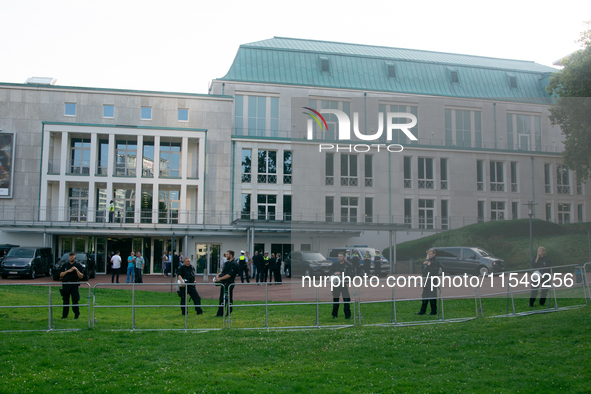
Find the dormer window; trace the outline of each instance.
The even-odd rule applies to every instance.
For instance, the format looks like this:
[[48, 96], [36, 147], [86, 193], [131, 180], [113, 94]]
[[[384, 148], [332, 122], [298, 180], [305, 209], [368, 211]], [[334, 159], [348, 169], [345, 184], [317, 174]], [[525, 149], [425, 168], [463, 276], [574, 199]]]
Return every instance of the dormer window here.
[[323, 73], [326, 72], [330, 72], [330, 65], [328, 57], [324, 56], [321, 56], [320, 58], [321, 66], [321, 70]]
[[457, 70], [452, 70], [450, 74], [451, 74], [451, 82], [454, 83], [459, 83], [459, 79]]
[[517, 83], [516, 76], [514, 75], [510, 75], [510, 87], [513, 88], [517, 88]]
[[389, 78], [396, 78], [396, 69], [395, 64], [390, 62], [386, 62], [387, 72], [388, 79]]

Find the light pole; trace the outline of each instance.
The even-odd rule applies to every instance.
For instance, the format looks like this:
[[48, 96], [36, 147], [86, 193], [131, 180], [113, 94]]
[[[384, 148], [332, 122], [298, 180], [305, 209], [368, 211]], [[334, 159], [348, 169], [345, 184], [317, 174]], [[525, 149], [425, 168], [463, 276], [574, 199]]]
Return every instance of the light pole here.
[[528, 205], [529, 227], [530, 247], [530, 262], [533, 258], [533, 239], [532, 224], [533, 210], [533, 206], [538, 204], [532, 201], [528, 201], [525, 205]]

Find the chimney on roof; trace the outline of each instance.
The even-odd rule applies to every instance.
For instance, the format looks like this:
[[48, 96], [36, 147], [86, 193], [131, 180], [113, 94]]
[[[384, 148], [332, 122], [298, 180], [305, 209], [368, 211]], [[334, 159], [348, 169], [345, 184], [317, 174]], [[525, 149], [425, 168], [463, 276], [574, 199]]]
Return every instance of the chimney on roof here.
[[50, 77], [32, 77], [27, 79], [25, 83], [28, 84], [52, 85], [56, 85], [57, 81], [58, 80]]

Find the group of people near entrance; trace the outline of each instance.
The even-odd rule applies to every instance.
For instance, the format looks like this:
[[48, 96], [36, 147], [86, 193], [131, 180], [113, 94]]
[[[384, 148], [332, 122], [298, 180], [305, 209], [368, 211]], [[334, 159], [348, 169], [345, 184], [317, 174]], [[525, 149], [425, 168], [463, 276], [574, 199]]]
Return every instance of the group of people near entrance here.
[[[214, 282], [220, 286], [219, 308], [216, 316], [222, 316], [232, 311], [233, 293], [235, 278], [240, 272], [243, 283], [245, 274], [249, 283], [247, 252], [242, 251], [237, 260], [234, 251], [228, 250], [224, 255], [222, 271], [214, 277]], [[80, 314], [78, 304], [80, 299], [79, 290], [79, 282], [84, 278], [82, 265], [76, 262], [76, 253], [72, 251], [69, 255], [69, 264], [63, 264], [59, 276], [63, 283], [61, 291], [64, 305], [62, 319], [68, 318], [71, 297], [73, 312], [77, 320]], [[441, 275], [441, 266], [436, 258], [436, 253], [435, 249], [429, 249], [422, 267], [422, 276], [428, 279], [424, 283], [421, 307], [417, 315], [424, 315], [430, 305], [430, 315], [437, 315], [437, 288], [431, 286], [432, 277]], [[177, 270], [177, 280], [179, 284], [178, 294], [181, 299], [181, 313], [186, 316], [186, 294], [192, 299], [198, 315], [202, 314], [201, 299], [195, 287], [185, 285], [195, 283], [195, 269], [191, 264], [190, 258], [184, 258], [183, 263]], [[258, 271], [264, 275], [257, 274], [257, 282], [267, 282], [266, 272], [270, 271], [274, 273], [276, 281], [281, 280], [280, 267], [275, 256], [268, 257], [269, 253], [260, 254], [255, 252], [253, 262]], [[340, 303], [344, 304], [345, 319], [351, 319], [350, 296], [348, 287], [343, 282], [343, 286], [333, 288], [333, 302], [332, 317], [337, 319]], [[142, 272], [145, 262], [140, 252], [132, 252], [128, 258], [127, 283], [133, 283], [135, 270], [136, 283], [142, 283]], [[345, 253], [341, 252], [338, 256], [338, 261], [332, 264], [329, 274], [339, 276], [355, 276], [355, 270], [353, 265], [346, 257]], [[544, 247], [539, 247], [536, 258], [531, 260], [531, 266], [540, 276], [547, 272], [552, 265]], [[116, 276], [119, 284], [119, 271], [121, 264], [120, 250], [111, 259], [113, 273], [112, 278], [112, 284]], [[540, 287], [532, 287], [529, 306], [533, 307]], [[539, 303], [541, 307], [545, 305], [548, 289], [542, 289]], [[271, 258], [276, 261], [271, 266]], [[339, 301], [342, 296], [343, 302]]]

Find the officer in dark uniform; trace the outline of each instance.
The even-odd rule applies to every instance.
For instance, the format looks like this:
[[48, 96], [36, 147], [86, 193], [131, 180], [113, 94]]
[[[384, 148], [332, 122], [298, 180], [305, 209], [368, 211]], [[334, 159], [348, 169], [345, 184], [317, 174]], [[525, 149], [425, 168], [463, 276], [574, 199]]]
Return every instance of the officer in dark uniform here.
[[360, 266], [359, 261], [360, 263], [360, 257], [357, 250], [353, 250], [351, 256], [350, 261], [352, 265], [355, 275], [360, 275]]
[[371, 263], [372, 258], [370, 252], [367, 250], [365, 254], [364, 259], [363, 269], [365, 272], [365, 274], [370, 275]]
[[420, 311], [415, 314], [420, 315], [424, 315], [426, 312], [427, 306], [430, 302], [431, 310], [430, 315], [437, 315], [437, 288], [432, 288], [431, 284], [433, 276], [438, 276], [441, 267], [435, 256], [436, 252], [434, 249], [428, 249], [428, 259], [423, 262], [422, 273], [423, 278], [430, 277], [424, 283], [422, 294], [422, 305]]
[[269, 260], [269, 282], [277, 282], [276, 271], [277, 266], [276, 265], [276, 260], [275, 256], [272, 252], [270, 257]]
[[246, 277], [247, 283], [250, 283], [249, 273], [248, 271], [247, 260], [245, 255], [245, 251], [242, 250], [239, 259], [239, 269], [241, 281], [241, 283], [244, 283], [245, 275]]
[[[332, 315], [335, 320], [338, 316], [339, 304], [339, 299], [342, 293], [344, 305], [345, 318], [349, 320], [351, 316], [350, 301], [350, 296], [348, 287], [342, 282], [340, 287], [334, 287], [332, 294], [333, 294], [333, 306]], [[329, 271], [329, 274], [338, 276], [342, 278], [342, 274], [343, 272], [346, 278], [347, 276], [351, 277], [353, 269], [350, 263], [345, 260], [345, 256], [343, 252], [340, 252], [338, 256], [338, 262], [333, 263]]]
[[[552, 266], [551, 260], [546, 256], [546, 249], [543, 247], [539, 247], [536, 258], [531, 260], [530, 265], [532, 269], [538, 269], [540, 276], [538, 279], [540, 284], [543, 282], [543, 274], [552, 272], [548, 268]], [[533, 307], [540, 286], [536, 287], [533, 287], [533, 281], [532, 284], [532, 289], [529, 302], [529, 306]], [[542, 288], [541, 292], [541, 296], [539, 302], [540, 306], [544, 306], [546, 301], [547, 294], [549, 290], [548, 288]]]
[[382, 257], [379, 251], [377, 249], [375, 252], [374, 263], [375, 273], [378, 278], [381, 274], [381, 267]]
[[261, 282], [267, 282], [268, 276], [269, 266], [270, 262], [269, 261], [268, 252], [266, 252], [264, 253], [263, 262], [263, 274], [261, 278]]
[[262, 253], [255, 252], [255, 256], [253, 257], [255, 268], [256, 266], [256, 281], [257, 283], [262, 282], [263, 277], [264, 259]]
[[281, 255], [282, 254], [278, 253], [276, 255], [276, 261], [275, 278], [275, 282], [281, 283], [282, 282], [281, 273], [281, 266], [282, 262]]
[[[77, 284], [83, 277], [83, 271], [84, 269], [79, 263], [75, 262], [76, 258], [76, 252], [70, 252], [69, 257], [69, 263], [62, 266], [60, 273], [60, 277], [63, 283], [61, 291], [64, 306], [63, 308], [62, 319], [67, 319], [69, 312], [69, 306], [65, 306], [70, 304], [70, 295], [72, 299], [72, 305], [77, 305], [80, 299], [79, 290], [79, 284]], [[73, 306], [72, 309], [77, 320], [80, 314], [78, 306]]]
[[234, 259], [234, 251], [228, 249], [227, 255], [228, 261], [224, 264], [222, 272], [217, 275], [215, 279], [216, 283], [221, 284], [220, 289], [219, 304], [220, 306], [216, 315], [217, 316], [224, 316], [224, 308], [222, 304], [227, 293], [229, 295], [227, 304], [229, 309], [226, 313], [226, 315], [232, 310], [230, 306], [233, 302], [233, 294], [234, 286], [229, 286], [235, 282], [235, 278], [238, 273], [238, 266]]
[[[186, 294], [190, 296], [194, 303], [197, 316], [203, 313], [201, 306], [200, 308], [201, 299], [195, 287], [196, 286], [186, 286], [181, 284], [178, 293], [181, 298], [181, 310], [183, 315], [187, 314], [186, 313], [186, 307], [183, 306], [186, 304]], [[178, 270], [177, 274], [177, 279], [185, 283], [195, 283], [195, 270], [191, 263], [190, 258], [184, 258], [184, 263]], [[185, 292], [185, 286], [186, 288], [186, 293]]]

